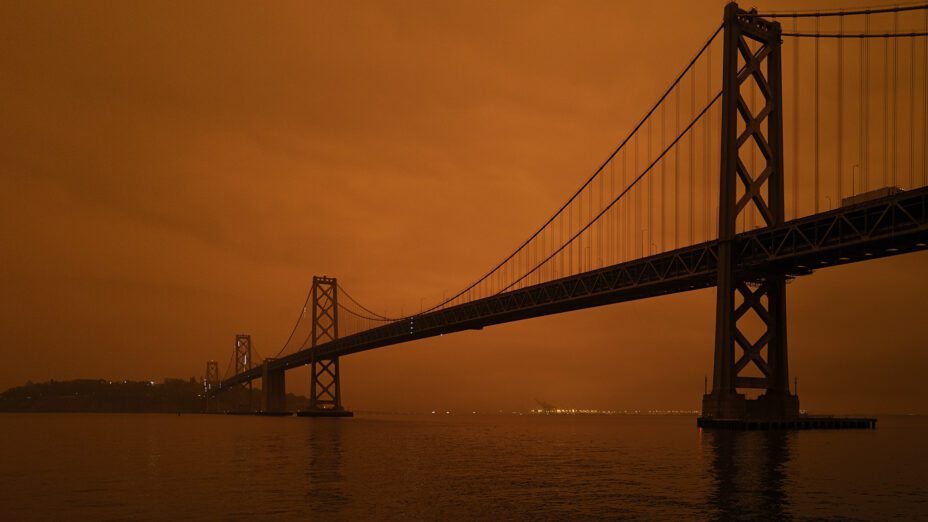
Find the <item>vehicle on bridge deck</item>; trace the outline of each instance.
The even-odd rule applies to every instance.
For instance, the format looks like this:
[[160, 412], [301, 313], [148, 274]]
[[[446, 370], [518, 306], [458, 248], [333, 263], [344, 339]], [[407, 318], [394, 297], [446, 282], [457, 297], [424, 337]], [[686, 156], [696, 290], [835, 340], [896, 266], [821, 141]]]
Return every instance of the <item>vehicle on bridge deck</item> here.
[[890, 186], [847, 197], [841, 200], [841, 206], [846, 207], [883, 198], [892, 196], [905, 191], [899, 187]]

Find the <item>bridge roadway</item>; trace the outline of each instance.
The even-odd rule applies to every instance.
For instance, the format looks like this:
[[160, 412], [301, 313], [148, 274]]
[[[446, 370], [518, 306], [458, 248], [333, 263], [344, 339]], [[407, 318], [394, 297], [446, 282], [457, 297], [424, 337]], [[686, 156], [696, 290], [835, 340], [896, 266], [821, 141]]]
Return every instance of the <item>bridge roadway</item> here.
[[[558, 313], [716, 286], [717, 239], [484, 298], [407, 318], [319, 345], [315, 349], [320, 357], [342, 356], [382, 347], [460, 331]], [[784, 274], [791, 277], [809, 274], [816, 269], [928, 249], [928, 186], [887, 197], [792, 220], [781, 225], [742, 233], [734, 239], [739, 269], [748, 277], [762, 278], [764, 274]], [[311, 363], [314, 349], [308, 348], [269, 362], [271, 370], [289, 369]], [[233, 385], [261, 378], [263, 368], [259, 366], [224, 380], [217, 391]]]

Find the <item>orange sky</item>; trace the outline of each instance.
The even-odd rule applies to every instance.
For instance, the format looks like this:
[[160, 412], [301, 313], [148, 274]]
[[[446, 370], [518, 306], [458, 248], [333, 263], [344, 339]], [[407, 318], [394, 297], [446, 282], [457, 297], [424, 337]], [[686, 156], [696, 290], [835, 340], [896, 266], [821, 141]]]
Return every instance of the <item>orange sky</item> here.
[[[520, 243], [599, 165], [720, 22], [724, 1], [698, 2], [197, 2], [4, 2], [0, 9], [0, 195], [0, 274], [3, 341], [0, 389], [34, 380], [81, 378], [142, 379], [202, 375], [207, 358], [227, 363], [235, 333], [250, 332], [263, 355], [272, 355], [283, 342], [314, 274], [334, 276], [359, 299], [387, 314], [409, 313], [468, 283]], [[534, 407], [534, 397], [563, 407], [697, 409], [712, 360], [714, 290], [604, 307], [437, 338], [350, 356], [341, 362], [345, 405], [360, 409], [505, 409]], [[919, 381], [928, 364], [924, 326], [927, 254], [912, 255], [818, 272], [788, 286], [791, 375], [799, 376], [802, 407], [820, 412], [928, 412]], [[306, 395], [306, 368], [288, 373], [288, 390]], [[849, 4], [767, 3], [761, 8]]]

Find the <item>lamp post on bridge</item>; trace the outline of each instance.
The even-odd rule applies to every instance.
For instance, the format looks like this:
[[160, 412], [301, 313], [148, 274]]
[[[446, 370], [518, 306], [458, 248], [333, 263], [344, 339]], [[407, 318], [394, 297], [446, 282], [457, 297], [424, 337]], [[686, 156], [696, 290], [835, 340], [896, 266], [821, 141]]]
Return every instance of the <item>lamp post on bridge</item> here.
[[859, 163], [852, 166], [852, 196], [856, 196], [856, 177], [857, 171], [860, 167]]

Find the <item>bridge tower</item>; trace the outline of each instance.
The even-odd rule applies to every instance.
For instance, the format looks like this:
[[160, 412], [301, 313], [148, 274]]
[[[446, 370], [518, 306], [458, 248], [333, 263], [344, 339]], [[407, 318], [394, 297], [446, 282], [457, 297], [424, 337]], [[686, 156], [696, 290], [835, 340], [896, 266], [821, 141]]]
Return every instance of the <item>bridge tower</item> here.
[[343, 417], [352, 416], [351, 412], [344, 409], [341, 402], [339, 368], [339, 360], [337, 356], [333, 357], [317, 356], [315, 347], [338, 339], [338, 287], [336, 278], [330, 278], [326, 276], [314, 276], [312, 290], [312, 319], [311, 342], [312, 352], [310, 398], [309, 409], [298, 413], [302, 416], [326, 416]]
[[[783, 108], [781, 66], [781, 31], [779, 23], [762, 19], [732, 3], [726, 5], [724, 19], [723, 76], [717, 301], [713, 380], [712, 391], [703, 398], [703, 416], [707, 418], [758, 418], [781, 419], [799, 416], [799, 398], [789, 393], [786, 316], [786, 274], [777, 272], [750, 272], [737, 269], [738, 253], [733, 248], [738, 216], [754, 208], [766, 227], [782, 224], [784, 220]], [[760, 94], [761, 107], [753, 109], [744, 97], [751, 89]], [[763, 332], [754, 341], [747, 331], [751, 315]], [[753, 146], [761, 158], [758, 167], [752, 171], [750, 162], [744, 161]], [[763, 393], [755, 400], [748, 400], [738, 389], [763, 389]], [[762, 376], [746, 376], [749, 371]]]
[[[246, 334], [237, 334], [235, 338], [233, 359], [235, 367], [235, 375], [251, 370], [253, 364], [252, 355], [252, 345], [251, 336]], [[253, 388], [252, 381], [242, 384], [242, 393], [246, 394], [246, 398], [240, 403], [243, 408], [249, 411], [254, 409], [253, 399], [252, 401]]]
[[215, 407], [215, 401], [212, 405], [210, 401], [214, 392], [218, 387], [220, 382], [218, 366], [218, 362], [214, 360], [209, 360], [206, 365], [206, 370], [203, 383], [204, 385], [204, 395], [206, 399], [206, 410], [207, 412], [211, 411], [211, 406]]

